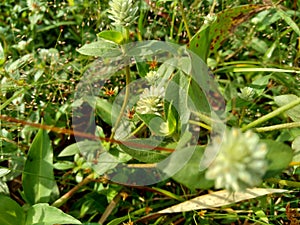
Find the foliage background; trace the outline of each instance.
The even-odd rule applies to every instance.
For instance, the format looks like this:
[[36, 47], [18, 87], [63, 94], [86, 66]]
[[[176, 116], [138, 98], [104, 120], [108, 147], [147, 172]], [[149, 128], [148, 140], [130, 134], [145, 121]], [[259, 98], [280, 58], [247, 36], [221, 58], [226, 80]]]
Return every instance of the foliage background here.
[[[79, 221], [91, 224], [107, 220], [111, 225], [134, 221], [137, 225], [142, 217], [181, 202], [210, 192], [210, 190], [192, 190], [182, 183], [170, 179], [149, 187], [132, 187], [111, 183], [103, 177], [97, 178], [91, 177], [91, 171], [84, 158], [78, 154], [71, 154], [62, 159], [58, 156], [65, 148], [75, 143], [74, 137], [66, 133], [46, 132], [26, 124], [26, 121], [61, 128], [72, 129], [71, 119], [72, 104], [76, 85], [95, 57], [81, 55], [77, 50], [84, 45], [95, 41], [99, 32], [113, 28], [107, 12], [109, 6], [107, 1], [70, 0], [66, 1], [20, 1], [6, 0], [0, 3], [0, 82], [1, 114], [19, 119], [18, 124], [2, 118], [0, 134], [0, 192], [5, 196], [0, 199], [2, 208], [5, 202], [24, 216], [24, 224], [39, 224], [29, 220], [30, 210], [35, 210], [34, 204], [52, 204], [66, 194], [72, 193], [69, 200], [60, 205], [61, 212], [55, 211], [63, 221], [57, 222], [63, 224], [75, 224]], [[137, 21], [129, 27], [129, 41], [146, 40], [159, 40], [173, 42], [182, 45], [190, 43], [184, 19], [188, 22], [189, 31], [193, 37], [213, 15], [219, 15], [227, 9], [249, 4], [273, 5], [272, 7], [253, 13], [252, 17], [243, 16], [239, 25], [222, 34], [220, 47], [209, 49], [207, 63], [212, 70], [226, 100], [227, 126], [242, 127], [273, 111], [282, 105], [275, 101], [275, 97], [291, 94], [299, 97], [299, 59], [300, 55], [299, 36], [299, 12], [300, 2], [296, 0], [275, 2], [267, 1], [197, 1], [139, 1], [140, 8]], [[266, 196], [221, 208], [162, 216], [147, 217], [140, 223], [159, 224], [251, 224], [285, 224], [292, 223], [291, 215], [300, 215], [285, 208], [291, 204], [292, 208], [298, 208], [297, 192], [285, 194]], [[260, 138], [274, 140], [293, 148], [294, 159], [288, 168], [276, 175], [273, 181], [263, 182], [262, 187], [283, 187], [279, 180], [286, 180], [295, 183], [288, 183], [285, 188], [297, 191], [299, 187], [299, 158], [296, 157], [299, 150], [299, 125], [289, 129], [285, 127], [267, 132], [260, 132]], [[24, 170], [28, 172], [30, 167], [30, 158], [29, 149], [38, 141], [46, 148], [53, 149], [53, 156], [42, 157], [43, 160], [53, 161], [54, 173], [47, 173], [49, 177], [39, 177], [37, 182], [45, 182], [49, 185], [53, 185], [53, 189], [40, 190], [40, 203], [30, 198], [37, 195], [25, 191], [26, 177]], [[288, 113], [284, 113], [265, 121], [262, 126], [299, 122], [299, 110]], [[111, 82], [121, 90], [124, 85], [124, 78], [112, 77]], [[104, 136], [110, 136], [110, 125], [100, 120]], [[254, 89], [253, 95], [243, 96], [242, 89], [250, 87]], [[48, 205], [37, 205], [46, 210], [54, 210]], [[6, 220], [2, 224], [14, 224], [13, 220]], [[191, 178], [187, 183], [197, 182]], [[72, 192], [74, 187], [81, 188]], [[19, 208], [12, 201], [23, 207]], [[116, 205], [110, 204], [114, 200]]]

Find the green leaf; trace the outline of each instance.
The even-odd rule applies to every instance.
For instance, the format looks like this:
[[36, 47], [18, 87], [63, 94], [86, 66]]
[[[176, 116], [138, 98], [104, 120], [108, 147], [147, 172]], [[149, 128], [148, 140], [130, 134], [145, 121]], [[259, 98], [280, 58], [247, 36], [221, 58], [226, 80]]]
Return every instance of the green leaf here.
[[210, 27], [208, 24], [207, 26], [203, 26], [192, 38], [189, 44], [188, 45], [189, 49], [195, 53], [205, 62], [207, 61], [209, 50], [210, 45], [211, 41], [210, 32]]
[[294, 151], [293, 161], [295, 162], [299, 162], [300, 160], [300, 136], [298, 136], [293, 140], [292, 144], [292, 148]]
[[152, 134], [160, 136], [164, 136], [165, 134], [161, 132], [161, 125], [165, 122], [160, 116], [153, 114], [142, 114], [136, 113], [141, 120], [145, 123], [152, 133]]
[[117, 43], [117, 44], [121, 44], [123, 41], [123, 37], [122, 33], [118, 31], [108, 30], [107, 31], [103, 31], [97, 34], [98, 37], [101, 38]]
[[191, 148], [195, 148], [193, 155], [191, 157], [186, 163], [180, 171], [179, 171], [174, 175], [172, 177], [174, 180], [184, 185], [193, 190], [196, 189], [207, 189], [211, 188], [214, 184], [214, 182], [205, 178], [205, 172], [207, 171], [200, 171], [200, 166], [199, 168], [200, 160], [203, 157], [204, 147], [197, 146], [192, 146], [187, 149], [191, 151]]
[[[130, 140], [131, 146], [128, 145], [128, 146], [121, 144], [119, 146], [122, 150], [130, 155], [134, 158], [142, 162], [151, 163], [159, 162], [167, 157], [167, 155], [158, 151], [154, 150], [146, 150], [144, 146], [153, 146], [151, 147], [159, 146], [160, 142], [152, 139], [132, 139], [134, 140]], [[132, 145], [136, 145], [138, 147], [131, 147]]]
[[110, 125], [112, 125], [113, 121], [116, 121], [116, 116], [113, 112], [112, 114], [112, 104], [105, 99], [93, 96], [87, 96], [85, 99], [91, 107], [95, 109], [97, 115], [105, 122]]
[[189, 45], [190, 49], [203, 59], [206, 62], [208, 55], [209, 50], [213, 51], [218, 49], [223, 43], [234, 31], [237, 26], [246, 21], [250, 18], [255, 14], [261, 11], [270, 7], [266, 5], [252, 4], [244, 5], [231, 8], [218, 13], [212, 21], [206, 25], [203, 26], [193, 37]]
[[107, 57], [114, 57], [122, 55], [122, 52], [118, 45], [116, 43], [102, 39], [99, 39], [98, 41], [87, 44], [86, 44], [82, 47], [79, 49], [77, 51], [82, 54], [92, 56], [101, 56], [105, 55]]
[[59, 170], [67, 170], [75, 167], [75, 166], [74, 162], [66, 161], [60, 161], [56, 163], [52, 166], [56, 169]]
[[[289, 95], [285, 95], [275, 96], [274, 99], [276, 104], [281, 107], [282, 106], [283, 106], [298, 99], [299, 97], [295, 95], [291, 94], [287, 94]], [[292, 120], [296, 122], [300, 122], [300, 105], [298, 105], [291, 109], [286, 111], [286, 113]]]
[[12, 63], [6, 68], [6, 72], [14, 79], [19, 79], [19, 75], [20, 74], [16, 73], [18, 69], [25, 65], [25, 64], [29, 63], [29, 61], [33, 59], [32, 54], [27, 54], [23, 56]]
[[0, 195], [0, 224], [3, 225], [24, 225], [25, 219], [25, 215], [23, 210], [21, 206], [18, 205], [15, 201], [8, 197], [3, 195]]
[[199, 86], [195, 81], [196, 80], [191, 80], [188, 91], [189, 92], [189, 96], [191, 100], [189, 103], [189, 108], [193, 111], [200, 112], [208, 114], [210, 113], [210, 107], [206, 97], [202, 90]]
[[54, 177], [53, 168], [53, 152], [51, 142], [47, 133], [45, 130], [40, 129], [34, 139], [29, 150], [27, 158], [22, 175], [22, 183], [25, 197], [29, 204], [33, 205], [33, 204], [41, 202], [47, 202], [50, 200], [50, 196], [56, 185]]
[[72, 156], [73, 155], [80, 153], [79, 146], [81, 142], [78, 142], [74, 143], [68, 146], [59, 153], [58, 157]]
[[298, 26], [289, 15], [280, 8], [278, 7], [276, 7], [277, 12], [283, 20], [285, 20], [287, 24], [291, 27], [298, 36], [300, 36], [300, 30]]
[[51, 206], [45, 203], [34, 204], [28, 211], [27, 214], [26, 224], [24, 225], [33, 225], [42, 224], [46, 225], [61, 224], [81, 224], [81, 222], [80, 221], [65, 213], [61, 210]]
[[283, 143], [271, 140], [263, 140], [261, 141], [267, 145], [268, 152], [266, 157], [269, 163], [267, 171], [265, 175], [265, 178], [271, 177], [276, 175], [280, 173], [285, 169], [287, 168], [293, 157], [293, 152], [291, 148], [287, 145]]

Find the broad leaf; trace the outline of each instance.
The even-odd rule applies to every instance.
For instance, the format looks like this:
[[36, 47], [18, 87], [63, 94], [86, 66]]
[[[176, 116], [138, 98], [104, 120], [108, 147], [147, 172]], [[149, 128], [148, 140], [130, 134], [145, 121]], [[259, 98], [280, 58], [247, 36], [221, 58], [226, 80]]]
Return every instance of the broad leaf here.
[[113, 121], [117, 120], [116, 119], [116, 115], [112, 113], [112, 104], [105, 99], [93, 96], [86, 96], [86, 98], [85, 98], [91, 107], [95, 109], [96, 115], [100, 116], [103, 121], [110, 125], [112, 125]]
[[296, 162], [300, 162], [300, 136], [299, 136], [297, 137], [296, 137], [292, 143], [292, 148], [294, 151], [293, 161]]
[[[284, 95], [276, 96], [274, 97], [275, 103], [279, 106], [283, 106], [298, 99], [299, 97], [295, 95], [291, 94], [287, 94], [289, 95]], [[300, 122], [300, 105], [298, 105], [291, 109], [286, 111], [286, 113], [292, 120], [296, 122]]]
[[205, 179], [205, 172], [207, 171], [200, 171], [199, 164], [204, 152], [204, 147], [196, 146], [193, 154], [190, 159], [186, 162], [182, 169], [174, 175], [172, 177], [173, 179], [182, 184], [193, 190], [198, 188], [201, 189], [207, 189], [212, 187], [214, 183], [210, 180]]
[[123, 41], [123, 36], [121, 32], [112, 30], [106, 30], [104, 31], [103, 31], [97, 34], [98, 37], [101, 38], [111, 41], [116, 42], [114, 43], [121, 44]]
[[28, 203], [32, 205], [36, 203], [47, 202], [50, 200], [50, 196], [56, 185], [54, 177], [53, 168], [53, 154], [52, 145], [48, 135], [45, 130], [40, 129], [34, 139], [29, 150], [27, 158], [22, 176], [22, 183], [25, 197]]
[[181, 203], [165, 209], [158, 212], [163, 214], [168, 213], [174, 213], [190, 211], [197, 210], [214, 208], [224, 206], [245, 200], [259, 197], [264, 195], [276, 193], [283, 193], [289, 191], [284, 189], [270, 189], [256, 188], [248, 189], [243, 192], [235, 192], [233, 193], [226, 190], [219, 191], [204, 195], [197, 197]]
[[270, 8], [270, 6], [265, 5], [254, 4], [246, 5], [238, 6], [233, 8], [227, 9], [217, 14], [213, 20], [202, 27], [193, 37], [188, 47], [199, 56], [206, 62], [208, 55], [209, 50], [213, 51], [218, 49], [222, 44], [234, 31], [237, 26], [246, 21], [250, 18], [255, 14], [265, 9]]
[[23, 210], [21, 206], [18, 205], [15, 201], [8, 197], [3, 195], [0, 195], [0, 224], [3, 225], [24, 225], [25, 219], [25, 215]]
[[263, 140], [261, 141], [267, 145], [268, 152], [266, 157], [269, 163], [267, 171], [265, 177], [266, 178], [274, 176], [280, 173], [285, 169], [287, 168], [293, 157], [293, 152], [291, 148], [287, 145], [283, 143], [277, 141], [269, 140]]
[[121, 49], [119, 47], [116, 43], [102, 39], [99, 39], [98, 41], [87, 44], [84, 45], [84, 46], [77, 50], [80, 53], [85, 55], [94, 56], [101, 56], [105, 55], [107, 57], [114, 57], [122, 55]]
[[50, 206], [47, 204], [43, 203], [39, 203], [39, 204], [34, 205], [28, 210], [27, 215], [26, 224], [24, 225], [33, 225], [42, 224], [46, 225], [61, 224], [81, 224], [81, 222], [80, 221], [65, 213], [61, 210], [57, 208]]

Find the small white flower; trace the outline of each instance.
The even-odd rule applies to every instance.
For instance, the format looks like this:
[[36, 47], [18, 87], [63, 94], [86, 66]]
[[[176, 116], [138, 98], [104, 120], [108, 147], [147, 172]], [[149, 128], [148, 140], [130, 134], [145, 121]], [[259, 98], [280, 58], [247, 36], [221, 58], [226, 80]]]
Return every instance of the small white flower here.
[[214, 148], [218, 148], [220, 149], [218, 154], [206, 172], [206, 178], [215, 180], [215, 189], [224, 188], [230, 191], [239, 191], [249, 187], [252, 187], [260, 184], [267, 169], [267, 163], [266, 159], [267, 149], [265, 144], [259, 143], [259, 139], [258, 135], [250, 131], [243, 133], [238, 129], [234, 128], [230, 131], [226, 131], [221, 145], [215, 144]]
[[145, 78], [149, 84], [152, 84], [150, 85], [156, 84], [159, 78], [160, 77], [158, 72], [156, 71], [151, 71], [153, 70], [149, 71], [146, 75]]
[[240, 89], [241, 93], [238, 94], [240, 98], [245, 99], [243, 100], [249, 101], [253, 100], [253, 98], [255, 94], [255, 90], [253, 88], [249, 87], [245, 87]]
[[152, 114], [161, 115], [161, 113], [163, 110], [163, 104], [164, 88], [157, 88], [153, 86], [150, 86], [150, 88], [145, 89], [143, 93], [141, 94], [140, 99], [137, 103], [136, 112], [143, 114]]

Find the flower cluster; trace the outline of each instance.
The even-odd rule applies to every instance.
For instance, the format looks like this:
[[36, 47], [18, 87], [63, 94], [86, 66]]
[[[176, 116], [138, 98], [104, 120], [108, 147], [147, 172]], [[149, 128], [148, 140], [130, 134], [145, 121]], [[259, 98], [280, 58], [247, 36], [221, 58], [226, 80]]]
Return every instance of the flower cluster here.
[[150, 71], [146, 74], [145, 78], [150, 85], [158, 84], [157, 83], [160, 77], [159, 73], [156, 71], [152, 70]]
[[160, 115], [163, 110], [163, 104], [164, 88], [159, 88], [152, 86], [150, 86], [150, 88], [145, 89], [141, 95], [141, 97], [138, 101], [137, 103], [136, 112], [140, 113], [141, 114], [153, 114]]
[[113, 0], [109, 2], [110, 10], [107, 12], [111, 15], [107, 16], [112, 20], [114, 21], [113, 24], [113, 25], [127, 27], [131, 25], [137, 17], [135, 16], [138, 10], [138, 5], [133, 3], [133, 1], [131, 0]]
[[234, 128], [230, 131], [226, 131], [226, 132], [221, 143], [215, 143], [212, 148], [219, 148], [218, 154], [206, 172], [206, 178], [215, 180], [215, 188], [225, 188], [230, 191], [238, 191], [246, 189], [246, 188], [255, 186], [260, 184], [267, 168], [267, 163], [266, 159], [267, 149], [265, 144], [259, 143], [259, 139], [258, 135], [250, 131], [243, 133], [238, 129]]

